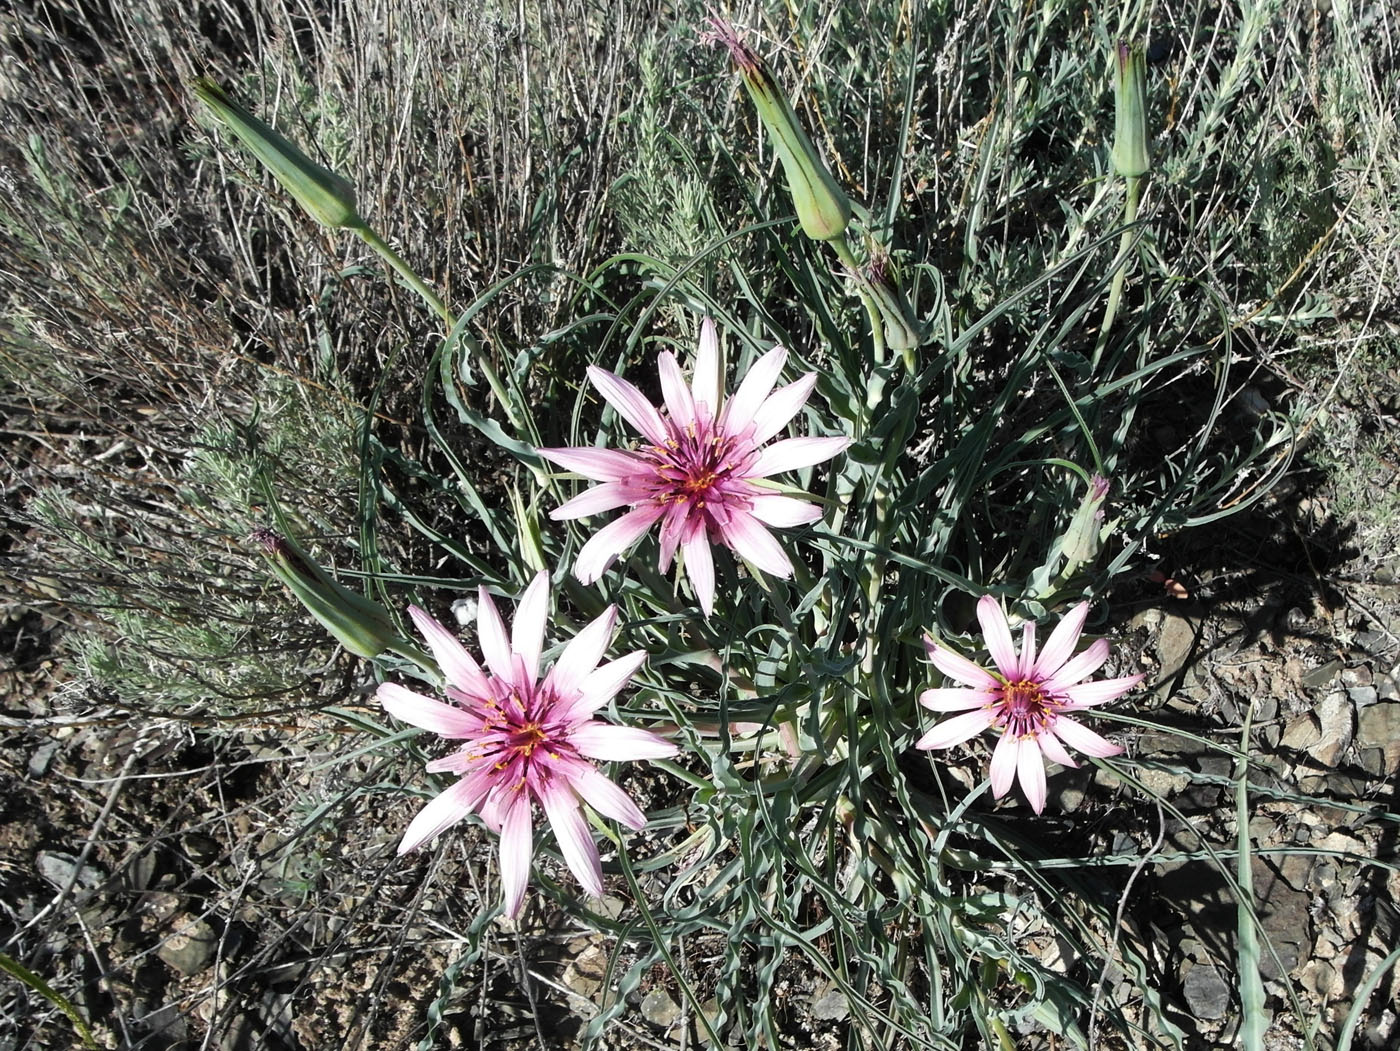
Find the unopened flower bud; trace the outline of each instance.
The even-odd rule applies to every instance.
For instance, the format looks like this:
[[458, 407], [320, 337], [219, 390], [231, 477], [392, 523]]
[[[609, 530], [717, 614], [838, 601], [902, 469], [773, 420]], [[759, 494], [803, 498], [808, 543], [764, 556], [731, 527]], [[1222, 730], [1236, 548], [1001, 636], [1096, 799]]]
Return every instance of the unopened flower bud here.
[[877, 255], [861, 275], [862, 281], [875, 303], [881, 316], [885, 343], [891, 349], [902, 354], [911, 371], [914, 367], [913, 353], [921, 343], [920, 327], [907, 299], [889, 271], [887, 261], [883, 255]]
[[1115, 103], [1115, 134], [1112, 159], [1116, 172], [1122, 177], [1134, 178], [1146, 175], [1150, 169], [1146, 80], [1146, 58], [1143, 46], [1120, 41], [1116, 48]]
[[373, 658], [400, 640], [400, 636], [384, 606], [340, 584], [306, 554], [296, 542], [269, 529], [259, 528], [249, 537], [260, 546], [272, 571], [314, 617], [349, 651], [365, 658]]
[[1076, 567], [1092, 561], [1098, 555], [1103, 535], [1103, 506], [1110, 488], [1110, 480], [1095, 474], [1090, 481], [1089, 486], [1066, 531], [1061, 543], [1061, 553], [1066, 559], [1069, 567]]
[[815, 240], [828, 240], [841, 236], [850, 221], [852, 210], [851, 202], [825, 166], [767, 65], [739, 36], [733, 27], [717, 16], [710, 16], [711, 39], [727, 47], [744, 80], [745, 85], [784, 169], [796, 213], [806, 235]]
[[313, 219], [331, 228], [359, 228], [365, 225], [357, 211], [353, 187], [347, 180], [313, 161], [295, 145], [230, 97], [212, 79], [201, 77], [194, 81], [194, 93], [210, 110], [218, 121], [248, 147], [277, 180], [302, 206]]

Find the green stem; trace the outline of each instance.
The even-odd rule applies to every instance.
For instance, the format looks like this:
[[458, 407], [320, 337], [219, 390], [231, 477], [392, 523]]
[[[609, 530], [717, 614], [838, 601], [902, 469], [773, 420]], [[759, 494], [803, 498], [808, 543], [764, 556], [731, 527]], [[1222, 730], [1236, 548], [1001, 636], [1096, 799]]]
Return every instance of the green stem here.
[[[1115, 262], [1116, 270], [1092, 359], [1092, 370], [1096, 370], [1107, 342], [1108, 336], [1118, 309], [1125, 281], [1128, 263], [1127, 257], [1133, 238], [1133, 231], [1127, 228], [1121, 236], [1119, 252]], [[1124, 217], [1124, 224], [1129, 226], [1136, 221], [1143, 178], [1139, 176], [1128, 178]]]
[[[355, 228], [355, 232], [387, 262], [392, 269], [397, 272], [409, 287], [418, 293], [444, 322], [450, 332], [456, 327], [458, 319], [443, 301], [375, 231], [366, 224]], [[505, 388], [493, 367], [480, 352], [480, 346], [470, 333], [465, 332], [459, 337], [469, 342], [472, 361], [485, 377], [496, 402], [518, 433], [522, 433], [521, 424], [508, 399]]]
[[450, 329], [455, 326], [457, 319], [445, 304], [432, 289], [428, 287], [399, 255], [372, 229], [366, 224], [355, 228], [355, 232], [389, 264], [413, 290], [417, 292], [442, 319]]

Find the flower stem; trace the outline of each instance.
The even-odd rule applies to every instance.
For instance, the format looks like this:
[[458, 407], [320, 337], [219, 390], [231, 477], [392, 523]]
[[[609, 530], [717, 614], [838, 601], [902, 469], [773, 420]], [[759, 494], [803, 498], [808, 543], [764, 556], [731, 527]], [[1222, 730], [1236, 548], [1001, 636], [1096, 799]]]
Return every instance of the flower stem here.
[[[1127, 229], [1121, 235], [1119, 252], [1115, 262], [1117, 269], [1113, 279], [1103, 320], [1101, 324], [1092, 360], [1091, 370], [1096, 371], [1120, 302], [1125, 281], [1128, 262], [1127, 256], [1133, 237], [1132, 229]], [[1127, 196], [1125, 204], [1124, 223], [1129, 226], [1136, 221], [1143, 177], [1136, 176], [1127, 178]]]
[[413, 290], [417, 292], [442, 319], [450, 330], [456, 323], [457, 319], [437, 294], [423, 282], [404, 260], [369, 225], [365, 224], [355, 228], [357, 234], [385, 260], [404, 280]]

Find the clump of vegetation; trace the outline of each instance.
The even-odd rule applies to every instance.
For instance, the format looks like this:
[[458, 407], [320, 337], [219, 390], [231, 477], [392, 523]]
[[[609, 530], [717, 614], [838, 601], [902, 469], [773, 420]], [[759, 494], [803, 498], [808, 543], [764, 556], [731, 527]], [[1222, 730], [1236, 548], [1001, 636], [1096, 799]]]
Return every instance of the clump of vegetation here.
[[[500, 866], [442, 911], [455, 951], [411, 1032], [429, 1048], [469, 982], [489, 971], [501, 883], [518, 931], [569, 927], [611, 939], [616, 967], [580, 1039], [606, 1046], [659, 973], [708, 1043], [790, 1043], [783, 983], [814, 974], [844, 1004], [833, 1038], [892, 1047], [1010, 1046], [1018, 1032], [1049, 1033], [1076, 1046], [1185, 1046], [1155, 945], [1124, 933], [1123, 915], [1139, 870], [1169, 859], [1130, 815], [1179, 810], [1148, 775], [1161, 764], [1079, 727], [1067, 713], [1123, 695], [1142, 673], [1120, 655], [1110, 683], [1081, 682], [1110, 659], [1106, 641], [1072, 659], [1087, 606], [1145, 572], [1163, 540], [1250, 509], [1283, 477], [1309, 424], [1288, 411], [1288, 380], [1316, 368], [1326, 341], [1370, 342], [1395, 306], [1388, 273], [1397, 165], [1385, 24], [1336, 7], [1325, 22], [1281, 2], [1173, 11], [1173, 23], [1005, 3], [974, 11], [865, 4], [761, 12], [742, 30], [688, 7], [664, 22], [612, 21], [562, 5], [408, 12], [387, 37], [372, 18], [285, 11], [279, 30], [218, 6], [191, 21], [149, 0], [116, 16], [51, 11], [8, 43], [31, 87], [4, 104], [35, 131], [7, 147], [8, 193], [0, 203], [7, 415], [15, 419], [11, 585], [60, 620], [91, 705], [195, 727], [211, 741], [276, 751], [279, 732], [309, 756], [284, 824], [255, 860], [268, 877], [263, 903], [357, 901], [398, 862], [366, 856], [391, 841], [405, 786], [437, 795], [414, 824], [411, 847], [476, 812], [486, 828], [461, 836], [480, 860], [501, 840]], [[1254, 743], [1246, 717], [1236, 747], [1185, 731], [1229, 766], [1237, 838], [1204, 846], [1238, 905], [1233, 962], [1241, 1041], [1262, 1048], [1267, 1020], [1250, 860]], [[376, 642], [343, 654], [267, 574], [248, 535], [263, 526], [303, 543], [282, 569], [376, 614]], [[587, 623], [614, 625], [638, 660], [630, 695], [594, 687], [611, 718], [552, 730], [533, 718], [586, 702]], [[683, 751], [624, 779], [650, 820], [631, 841], [577, 805], [640, 825], [587, 771], [628, 751], [598, 744], [620, 722]], [[241, 99], [308, 155], [269, 178], [251, 154], [226, 145], [186, 85], [221, 115]], [[1093, 757], [1096, 797], [1073, 819], [1055, 819], [1043, 761], [1070, 762], [1064, 742]], [[388, 709], [468, 746], [453, 759], [412, 744], [366, 693], [387, 676]], [[450, 625], [450, 601], [478, 590], [477, 667], [413, 603]], [[324, 171], [333, 196], [354, 184], [355, 221], [331, 223], [295, 180]], [[556, 594], [559, 681], [536, 676], [545, 588]], [[967, 709], [964, 687], [995, 691], [997, 704], [946, 731], [919, 708]], [[526, 903], [532, 797], [552, 823]], [[509, 638], [486, 611], [533, 580]], [[972, 725], [999, 730], [991, 762], [966, 742]], [[347, 937], [341, 921], [309, 934], [313, 955]], [[552, 853], [585, 882], [623, 898], [581, 897]], [[568, 768], [578, 798], [552, 795], [548, 771]], [[351, 803], [383, 822], [356, 844]], [[1117, 741], [1145, 723], [1120, 703]], [[1288, 1030], [1316, 1039], [1294, 996]], [[489, 737], [492, 787], [472, 786]], [[1017, 781], [1032, 806], [995, 806]], [[1349, 432], [1320, 425], [1326, 451]], [[543, 741], [556, 768], [531, 765]]]

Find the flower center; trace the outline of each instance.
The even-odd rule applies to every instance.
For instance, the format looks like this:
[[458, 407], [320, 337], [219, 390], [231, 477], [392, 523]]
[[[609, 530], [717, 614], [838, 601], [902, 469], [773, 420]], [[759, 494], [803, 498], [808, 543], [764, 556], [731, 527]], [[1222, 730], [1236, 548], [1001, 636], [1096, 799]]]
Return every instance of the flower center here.
[[742, 457], [736, 457], [735, 441], [730, 437], [716, 433], [706, 424], [692, 424], [682, 429], [671, 423], [671, 436], [664, 445], [650, 447], [654, 459], [657, 483], [655, 497], [662, 501], [702, 507], [708, 502], [723, 502], [728, 494], [726, 481], [741, 465]]
[[1050, 701], [1041, 683], [1031, 680], [1010, 681], [1002, 688], [999, 721], [1007, 732], [1019, 737], [1037, 734], [1047, 726], [1049, 715], [1053, 714]]
[[529, 758], [535, 749], [546, 741], [547, 736], [538, 722], [529, 722], [512, 733], [508, 742], [508, 747], [516, 751], [524, 758]]

